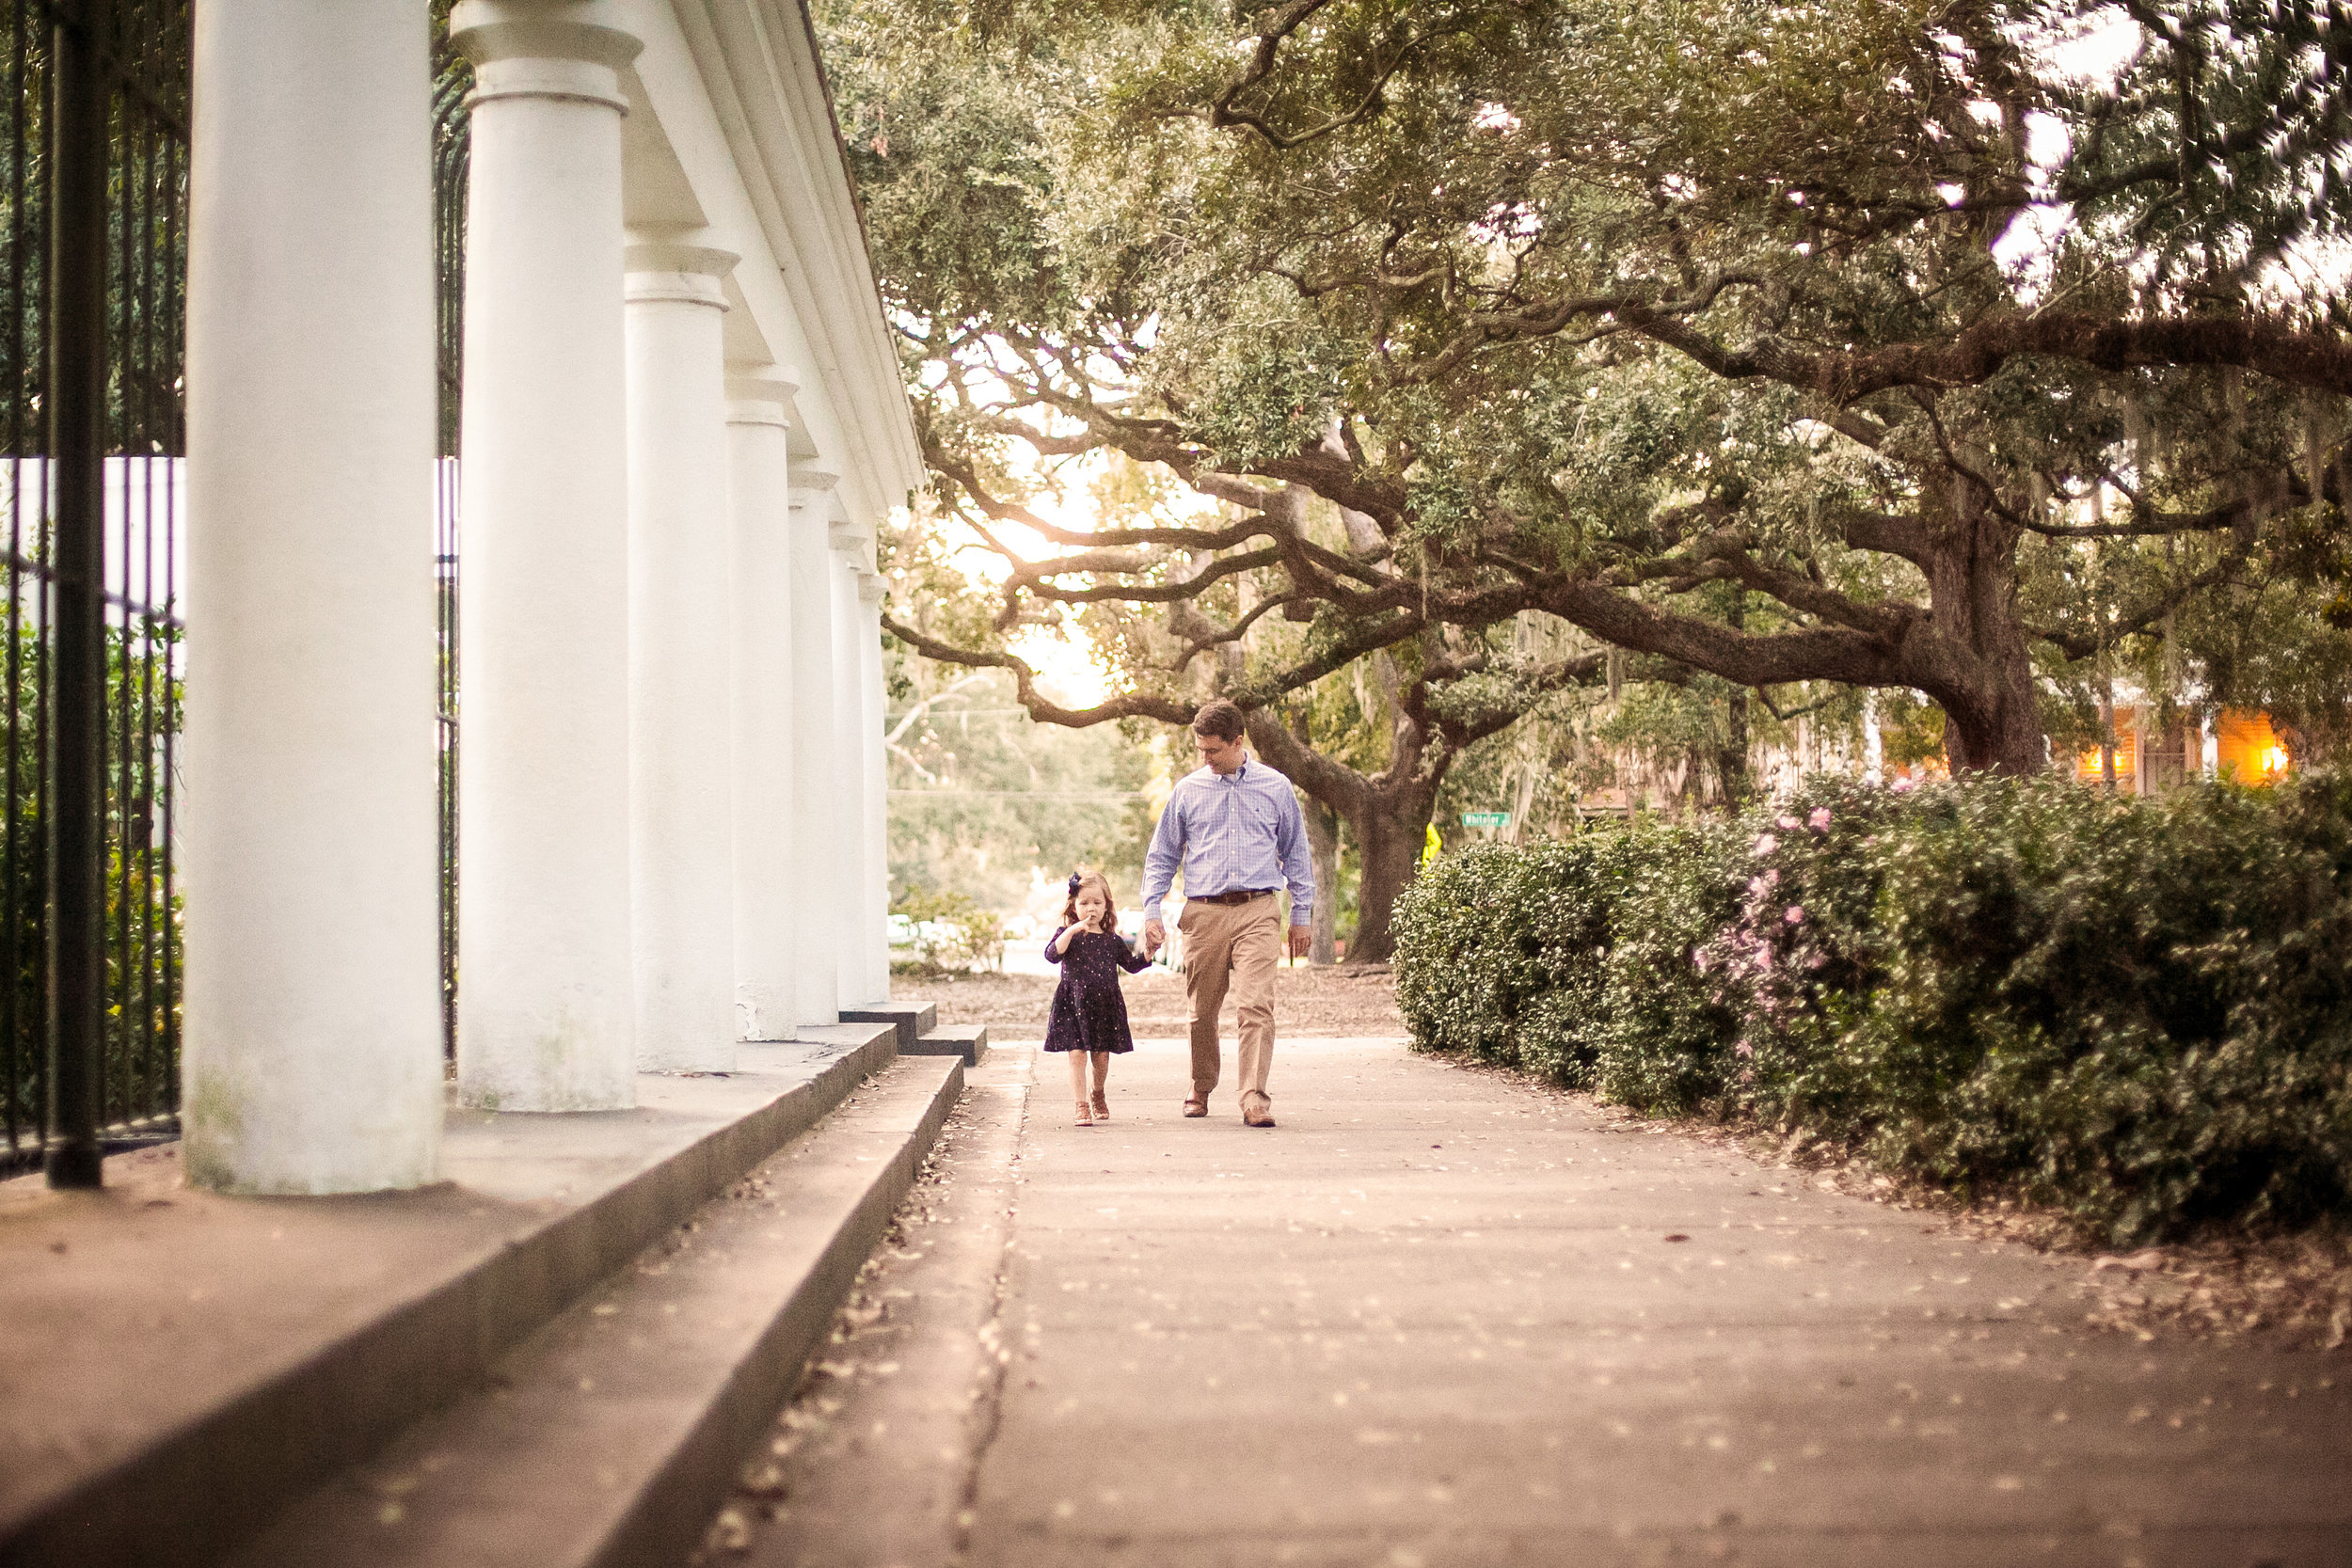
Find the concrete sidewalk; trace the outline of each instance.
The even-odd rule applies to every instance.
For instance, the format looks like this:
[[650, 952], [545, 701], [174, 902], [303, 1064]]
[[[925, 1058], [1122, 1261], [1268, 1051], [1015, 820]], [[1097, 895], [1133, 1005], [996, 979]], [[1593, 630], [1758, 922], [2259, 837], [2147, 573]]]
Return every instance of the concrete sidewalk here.
[[[2085, 1265], [1958, 1235], [1933, 1217], [1824, 1192], [1739, 1154], [1606, 1117], [1584, 1102], [1409, 1054], [1398, 1040], [1284, 1041], [1275, 1069], [1277, 1130], [1244, 1129], [1227, 1086], [1207, 1121], [1182, 1119], [1183, 1047], [1156, 1041], [1114, 1064], [1110, 1125], [1072, 1127], [1061, 1061], [1040, 1058], [1020, 1142], [996, 1332], [1011, 1354], [997, 1407], [974, 1421], [962, 1550], [973, 1565], [1640, 1563], [1670, 1560], [1931, 1565], [2352, 1563], [2352, 1357], [2249, 1343], [2134, 1338], [2087, 1330], [2074, 1292]], [[839, 1430], [864, 1432], [882, 1387], [843, 1367], [828, 1396]], [[941, 1260], [914, 1240], [868, 1283], [878, 1300]], [[825, 1560], [921, 1563], [903, 1539], [864, 1555], [834, 1524]], [[755, 1562], [797, 1560], [780, 1537], [750, 1543]], [[874, 1463], [880, 1433], [840, 1465]]]

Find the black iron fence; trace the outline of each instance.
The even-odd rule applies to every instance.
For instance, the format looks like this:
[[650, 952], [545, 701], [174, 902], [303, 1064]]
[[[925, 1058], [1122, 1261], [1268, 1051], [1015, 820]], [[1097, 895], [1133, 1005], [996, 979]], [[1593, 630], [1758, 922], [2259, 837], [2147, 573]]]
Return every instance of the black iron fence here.
[[190, 40], [189, 0], [0, 0], [0, 528], [7, 532], [0, 684], [0, 1173], [43, 1163], [57, 1185], [94, 1185], [105, 1146], [170, 1133], [178, 1101], [180, 896], [174, 881], [173, 805], [180, 715], [179, 520]]
[[440, 974], [444, 1054], [454, 1059], [457, 979], [458, 774], [458, 443], [462, 369], [463, 287], [469, 130], [467, 102], [474, 81], [471, 68], [446, 41], [450, 0], [436, 0], [433, 9], [437, 31], [433, 97], [435, 247], [436, 251], [438, 416], [437, 516], [439, 657], [438, 667]]
[[[182, 385], [191, 0], [0, 0], [0, 531], [5, 531], [5, 624], [0, 640], [0, 1178], [46, 1164], [57, 1184], [94, 1184], [103, 1151], [177, 1133], [182, 895], [175, 882], [174, 805], [181, 715]], [[445, 1047], [453, 1052], [457, 975], [458, 442], [469, 67], [446, 42], [449, 0], [431, 0], [437, 37], [432, 89], [439, 390], [437, 499], [441, 996]]]

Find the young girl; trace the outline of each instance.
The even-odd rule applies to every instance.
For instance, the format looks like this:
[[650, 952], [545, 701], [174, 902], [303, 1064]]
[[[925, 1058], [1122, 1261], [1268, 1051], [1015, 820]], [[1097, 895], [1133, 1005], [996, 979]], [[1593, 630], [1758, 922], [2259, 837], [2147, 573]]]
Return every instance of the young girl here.
[[[1104, 1087], [1110, 1055], [1134, 1049], [1117, 971], [1140, 972], [1151, 964], [1118, 934], [1108, 884], [1100, 874], [1072, 875], [1062, 924], [1047, 945], [1046, 958], [1064, 969], [1054, 997], [1045, 1051], [1068, 1053], [1079, 1127], [1110, 1119]], [[1092, 1058], [1093, 1085], [1089, 1103], [1087, 1084], [1088, 1056]]]

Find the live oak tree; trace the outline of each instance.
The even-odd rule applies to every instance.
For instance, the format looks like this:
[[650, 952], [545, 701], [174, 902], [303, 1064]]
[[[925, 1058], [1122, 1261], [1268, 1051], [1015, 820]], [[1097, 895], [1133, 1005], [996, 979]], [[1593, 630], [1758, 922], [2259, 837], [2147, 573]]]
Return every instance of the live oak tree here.
[[[1359, 875], [1351, 959], [1383, 958], [1389, 955], [1391, 906], [1416, 871], [1434, 806], [1452, 763], [1478, 742], [1508, 727], [1552, 692], [1604, 678], [1607, 657], [1597, 651], [1518, 657], [1491, 634], [1447, 627], [1344, 658], [1314, 645], [1314, 631], [1274, 619], [1235, 636], [1208, 621], [1202, 607], [1238, 621], [1252, 618], [1235, 608], [1251, 574], [1236, 574], [1162, 607], [1164, 617], [1137, 615], [1123, 598], [1094, 601], [1080, 615], [1099, 652], [1125, 675], [1129, 689], [1088, 708], [1067, 708], [1046, 697], [1025, 659], [990, 644], [991, 618], [966, 580], [942, 558], [939, 534], [919, 526], [893, 550], [898, 605], [887, 625], [898, 640], [945, 664], [1011, 672], [1016, 697], [1037, 720], [1079, 726], [1100, 723], [1186, 725], [1202, 697], [1217, 689], [1236, 693], [1248, 707], [1248, 736], [1254, 750], [1294, 780], [1319, 811], [1345, 825]], [[1336, 906], [1338, 843], [1316, 844], [1320, 943], [1327, 958]]]
[[[1227, 689], [1252, 708], [1256, 747], [1298, 781], [1315, 803], [1327, 953], [1341, 820], [1360, 871], [1353, 956], [1385, 957], [1391, 901], [1413, 874], [1437, 798], [1453, 760], [1565, 685], [1600, 680], [1605, 659], [1588, 647], [1549, 659], [1514, 658], [1491, 628], [1513, 612], [1440, 620], [1391, 615], [1334, 637], [1339, 622], [1254, 591], [1280, 571], [1212, 531], [1180, 527], [1080, 534], [1054, 530], [1015, 497], [1027, 486], [998, 457], [1008, 437], [1051, 458], [1104, 448], [1071, 420], [1050, 430], [1002, 390], [996, 372], [1018, 374], [1016, 341], [1038, 341], [1033, 327], [998, 340], [993, 330], [1016, 319], [1059, 320], [1070, 304], [1025, 228], [1030, 198], [1003, 202], [1040, 175], [1007, 83], [967, 56], [964, 74], [932, 70], [908, 79], [937, 98], [896, 111], [913, 122], [895, 151], [882, 120], [868, 119], [858, 145], [889, 167], [868, 186], [889, 281], [918, 333], [985, 299], [991, 326], [959, 334], [960, 352], [932, 362], [918, 338], [911, 366], [924, 397], [926, 443], [947, 504], [972, 521], [1015, 574], [995, 622], [972, 614], [965, 582], [930, 554], [937, 542], [919, 529], [896, 551], [901, 585], [889, 626], [907, 644], [950, 662], [1017, 670], [1020, 698], [1039, 719], [1073, 724], [1149, 719], [1181, 725], [1207, 689]], [[1101, 650], [1128, 673], [1130, 689], [1110, 703], [1073, 712], [1042, 699], [1025, 664], [1001, 650], [1002, 633], [1038, 616], [1023, 596], [1031, 583], [1048, 606], [1083, 606]], [[1184, 477], [1246, 517], [1272, 504], [1291, 507], [1300, 531], [1330, 549], [1359, 551], [1377, 576], [1394, 577], [1372, 518], [1330, 505], [1301, 486], [1270, 498], [1263, 484], [1186, 464]], [[1156, 540], [1177, 576], [1148, 568], [1130, 594], [1093, 558], [1026, 562], [989, 530], [1017, 521], [1071, 545]], [[1150, 515], [1168, 491], [1146, 481], [1103, 499], [1106, 515]], [[1357, 702], [1315, 702], [1311, 686], [1352, 673]], [[1165, 620], [1148, 628], [1116, 613], [1118, 606], [1161, 604]], [[855, 54], [845, 98], [857, 123]], [[996, 395], [972, 396], [974, 381], [994, 381]], [[972, 160], [993, 160], [984, 177], [973, 177]], [[1616, 673], [1640, 681], [1649, 662]], [[1198, 571], [1177, 567], [1175, 543]], [[1347, 713], [1335, 734], [1332, 708]]]
[[[1258, 709], [1379, 652], [1445, 686], [1494, 658], [1492, 629], [1534, 611], [1619, 647], [1759, 690], [1800, 680], [1914, 689], [1940, 706], [1955, 768], [2037, 771], [2050, 681], [2145, 647], [2274, 561], [2283, 533], [2322, 536], [2319, 575], [2343, 574], [2344, 396], [2352, 390], [2344, 282], [2346, 26], [2313, 4], [2006, 5], [1818, 0], [1797, 5], [1302, 0], [1243, 14], [1215, 5], [841, 0], [827, 15], [829, 51], [887, 291], [903, 325], [939, 504], [974, 526], [1008, 573], [993, 621], [946, 639], [894, 616], [894, 629], [932, 656], [1002, 663], [1007, 631], [1060, 613], [1115, 644], [1149, 611], [1166, 641], [1107, 705], [1073, 714], [1023, 692], [1034, 714], [1062, 722], [1180, 714], [1203, 666]], [[1218, 506], [1144, 505], [1099, 529], [1061, 529], [1026, 505], [1036, 464], [1111, 452]]]

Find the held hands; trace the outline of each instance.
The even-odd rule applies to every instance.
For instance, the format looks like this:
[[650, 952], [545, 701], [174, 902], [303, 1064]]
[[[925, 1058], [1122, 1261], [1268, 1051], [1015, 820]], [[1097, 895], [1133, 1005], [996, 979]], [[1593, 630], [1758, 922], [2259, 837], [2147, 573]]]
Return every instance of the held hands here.
[[[1142, 948], [1145, 958], [1153, 958], [1166, 942], [1166, 930], [1161, 921], [1150, 919], [1143, 927]], [[1290, 956], [1295, 958], [1307, 957], [1311, 947], [1311, 932], [1310, 927], [1296, 926], [1289, 928], [1288, 945]]]

